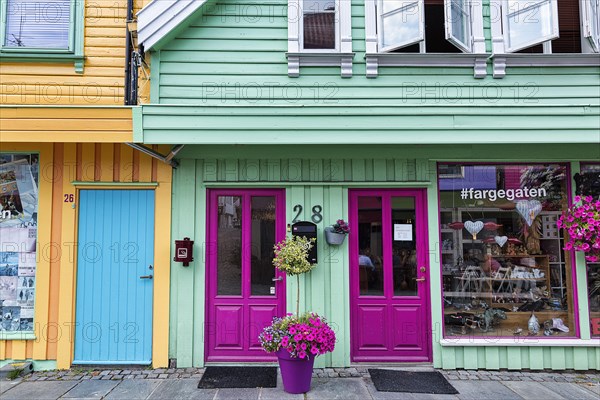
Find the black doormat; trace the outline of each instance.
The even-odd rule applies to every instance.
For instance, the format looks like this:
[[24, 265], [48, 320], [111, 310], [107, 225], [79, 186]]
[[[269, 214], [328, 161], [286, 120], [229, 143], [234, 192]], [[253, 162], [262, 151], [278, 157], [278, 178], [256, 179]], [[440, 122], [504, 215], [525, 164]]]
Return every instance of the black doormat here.
[[268, 388], [275, 388], [277, 385], [277, 367], [213, 367], [209, 366], [206, 369], [199, 383], [198, 388], [204, 389], [221, 388], [255, 388], [259, 387]]
[[458, 392], [444, 377], [442, 374], [436, 371], [428, 372], [416, 372], [378, 369], [369, 369], [370, 376], [375, 386], [378, 391], [389, 392], [427, 393], [430, 394], [457, 394]]

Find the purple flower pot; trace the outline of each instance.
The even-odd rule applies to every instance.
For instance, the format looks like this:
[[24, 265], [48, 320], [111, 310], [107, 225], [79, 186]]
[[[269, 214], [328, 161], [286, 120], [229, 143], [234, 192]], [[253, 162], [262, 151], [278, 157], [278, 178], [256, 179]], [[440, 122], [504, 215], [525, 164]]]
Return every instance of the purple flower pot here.
[[312, 353], [310, 359], [292, 358], [289, 352], [285, 349], [281, 349], [276, 352], [277, 354], [283, 382], [284, 391], [289, 393], [296, 394], [306, 393], [310, 390], [311, 384], [312, 374], [315, 357]]

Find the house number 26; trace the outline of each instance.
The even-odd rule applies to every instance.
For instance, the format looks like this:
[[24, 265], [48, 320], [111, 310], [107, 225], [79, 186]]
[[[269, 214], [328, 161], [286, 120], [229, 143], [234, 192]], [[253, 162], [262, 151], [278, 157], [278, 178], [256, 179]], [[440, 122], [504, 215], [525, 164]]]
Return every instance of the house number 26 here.
[[[323, 218], [321, 213], [323, 209], [321, 205], [314, 205], [312, 208], [312, 212], [311, 219], [314, 223], [318, 224], [318, 223], [322, 222]], [[292, 223], [295, 223], [299, 221], [299, 217], [302, 213], [303, 209], [303, 205], [298, 204], [293, 207], [293, 211], [296, 212], [294, 219], [293, 218]]]

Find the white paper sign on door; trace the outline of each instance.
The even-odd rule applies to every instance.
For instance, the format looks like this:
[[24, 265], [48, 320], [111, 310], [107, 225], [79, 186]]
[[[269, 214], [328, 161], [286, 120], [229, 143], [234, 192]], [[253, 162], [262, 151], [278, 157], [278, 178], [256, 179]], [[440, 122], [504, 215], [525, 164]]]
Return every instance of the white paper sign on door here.
[[412, 229], [412, 224], [394, 224], [394, 241], [411, 241], [413, 240]]

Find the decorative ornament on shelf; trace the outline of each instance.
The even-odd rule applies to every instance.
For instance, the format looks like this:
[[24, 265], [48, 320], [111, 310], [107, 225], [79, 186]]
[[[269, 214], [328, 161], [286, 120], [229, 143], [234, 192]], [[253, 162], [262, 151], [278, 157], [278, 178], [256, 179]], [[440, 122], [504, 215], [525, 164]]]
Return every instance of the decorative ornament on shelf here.
[[494, 236], [494, 239], [497, 244], [501, 247], [502, 247], [507, 243], [508, 239], [508, 237], [506, 236]]
[[565, 242], [564, 250], [570, 251], [572, 250], [585, 252], [585, 259], [589, 262], [600, 262], [600, 200], [594, 200], [591, 195], [584, 198], [577, 196], [574, 198], [575, 204], [565, 211], [557, 221], [557, 227], [564, 229], [568, 232], [568, 238]]
[[537, 200], [521, 200], [516, 203], [516, 208], [518, 212], [524, 219], [528, 226], [531, 226], [536, 218], [542, 210], [542, 204]]
[[338, 219], [335, 224], [329, 227], [326, 227], [324, 231], [325, 233], [326, 242], [331, 245], [340, 245], [344, 242], [346, 235], [350, 233], [349, 227], [347, 223], [342, 219]]
[[455, 230], [460, 230], [464, 228], [464, 223], [459, 221], [455, 221], [457, 222], [453, 222], [449, 224], [448, 223], [448, 227]]
[[481, 221], [477, 221], [475, 222], [471, 221], [467, 221], [465, 222], [464, 223], [464, 228], [470, 233], [471, 233], [473, 240], [477, 240], [477, 233], [479, 233], [484, 227], [484, 223]]

